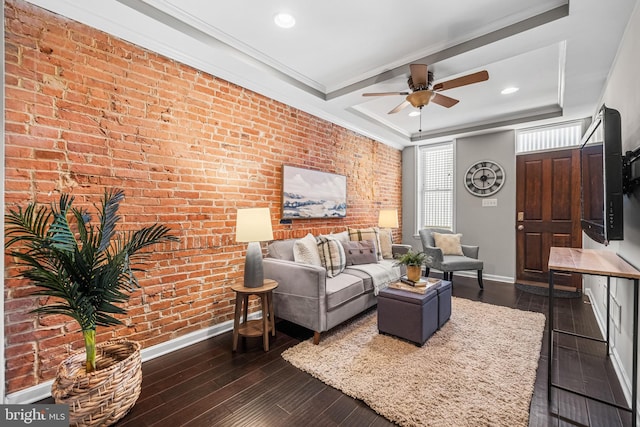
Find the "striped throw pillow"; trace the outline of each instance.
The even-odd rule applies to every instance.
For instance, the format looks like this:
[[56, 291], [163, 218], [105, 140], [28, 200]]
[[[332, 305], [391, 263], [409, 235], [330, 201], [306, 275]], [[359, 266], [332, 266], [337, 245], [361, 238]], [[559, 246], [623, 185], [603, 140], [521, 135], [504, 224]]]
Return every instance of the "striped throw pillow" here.
[[326, 275], [331, 278], [336, 276], [345, 270], [346, 264], [346, 256], [342, 245], [339, 240], [329, 236], [320, 236], [318, 239], [318, 253], [319, 253], [322, 265], [326, 268]]

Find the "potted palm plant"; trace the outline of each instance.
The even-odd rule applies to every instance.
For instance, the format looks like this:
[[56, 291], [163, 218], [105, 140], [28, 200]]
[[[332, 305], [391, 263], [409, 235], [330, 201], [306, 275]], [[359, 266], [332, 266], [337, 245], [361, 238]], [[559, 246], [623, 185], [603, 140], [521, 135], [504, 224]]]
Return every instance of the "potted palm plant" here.
[[413, 282], [419, 282], [422, 274], [422, 266], [424, 263], [426, 256], [423, 252], [415, 252], [409, 249], [407, 252], [399, 256], [397, 260], [396, 264], [401, 265], [405, 265], [407, 270], [407, 279]]
[[69, 357], [59, 366], [52, 388], [52, 395], [57, 403], [70, 404], [70, 425], [110, 425], [125, 415], [135, 402], [140, 392], [141, 374], [140, 344], [121, 339], [96, 346], [96, 327], [117, 325], [122, 323], [115, 315], [127, 314], [125, 309], [118, 305], [129, 300], [129, 291], [139, 285], [133, 272], [140, 269], [133, 266], [146, 255], [141, 250], [160, 243], [178, 240], [167, 226], [156, 224], [134, 231], [117, 232], [116, 226], [121, 218], [117, 213], [125, 193], [119, 189], [105, 190], [101, 205], [98, 209], [98, 221], [94, 225], [87, 210], [72, 207], [74, 197], [62, 193], [58, 204], [42, 205], [32, 202], [24, 210], [20, 207], [10, 210], [6, 217], [6, 251], [22, 269], [21, 274], [35, 285], [34, 295], [52, 297], [46, 304], [33, 311], [38, 313], [67, 315], [77, 321], [84, 337], [85, 353], [79, 352]]

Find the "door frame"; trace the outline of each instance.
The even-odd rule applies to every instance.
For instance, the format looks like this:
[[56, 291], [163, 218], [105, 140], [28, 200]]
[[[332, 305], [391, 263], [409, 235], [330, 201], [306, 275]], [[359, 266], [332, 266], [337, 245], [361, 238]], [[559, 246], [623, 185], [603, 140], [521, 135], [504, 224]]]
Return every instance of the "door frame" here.
[[[537, 156], [548, 154], [552, 157], [552, 153], [557, 152], [572, 152], [572, 163], [571, 180], [574, 185], [580, 186], [580, 148], [576, 146], [546, 150], [520, 153], [516, 154], [516, 208], [514, 213], [515, 217], [516, 231], [516, 258], [515, 279], [516, 283], [541, 286], [545, 287], [548, 286], [548, 280], [544, 282], [531, 281], [520, 277], [524, 268], [523, 242], [520, 241], [521, 230], [518, 227], [522, 225], [522, 220], [519, 220], [518, 213], [524, 209], [522, 205], [524, 198], [521, 192], [524, 190], [524, 184], [520, 180], [519, 168], [522, 162], [521, 158], [529, 156]], [[571, 210], [572, 234], [572, 247], [578, 248], [582, 248], [582, 232], [580, 222], [581, 210], [579, 201]], [[553, 286], [560, 289], [575, 290], [582, 290], [582, 276], [579, 274], [571, 274], [569, 281], [568, 286]], [[544, 184], [542, 191], [550, 191], [550, 183]], [[543, 264], [543, 272], [548, 273], [548, 267]], [[548, 253], [542, 260], [548, 263]]]

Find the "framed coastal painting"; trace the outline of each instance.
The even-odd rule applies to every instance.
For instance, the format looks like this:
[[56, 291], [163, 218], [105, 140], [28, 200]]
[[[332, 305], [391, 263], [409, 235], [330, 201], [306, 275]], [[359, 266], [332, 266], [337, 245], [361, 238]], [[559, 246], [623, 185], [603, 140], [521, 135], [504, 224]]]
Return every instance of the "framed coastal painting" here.
[[312, 218], [345, 218], [347, 203], [346, 193], [346, 176], [342, 175], [283, 165], [282, 218], [287, 219]]

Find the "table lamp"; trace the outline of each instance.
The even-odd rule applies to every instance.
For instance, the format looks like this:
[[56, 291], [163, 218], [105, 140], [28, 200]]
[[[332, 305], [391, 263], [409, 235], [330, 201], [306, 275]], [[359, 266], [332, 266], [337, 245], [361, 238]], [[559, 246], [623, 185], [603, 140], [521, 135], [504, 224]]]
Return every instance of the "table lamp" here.
[[381, 209], [379, 213], [379, 219], [378, 226], [381, 228], [399, 228], [397, 209]]
[[269, 208], [247, 208], [245, 209], [238, 209], [237, 213], [236, 228], [236, 242], [248, 242], [245, 265], [244, 278], [244, 286], [249, 288], [262, 287], [264, 277], [262, 259], [262, 253], [260, 242], [264, 241], [273, 240], [270, 212]]

